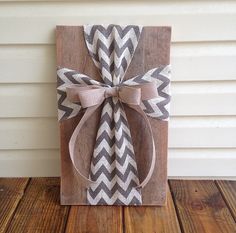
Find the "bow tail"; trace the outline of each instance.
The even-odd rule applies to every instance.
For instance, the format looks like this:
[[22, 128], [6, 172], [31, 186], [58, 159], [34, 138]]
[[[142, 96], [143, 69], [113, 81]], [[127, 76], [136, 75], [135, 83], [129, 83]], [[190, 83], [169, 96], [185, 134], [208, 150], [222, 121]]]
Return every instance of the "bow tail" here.
[[108, 98], [104, 101], [104, 106], [102, 111], [101, 118], [94, 151], [91, 163], [90, 179], [94, 181], [87, 190], [87, 199], [90, 205], [100, 205], [104, 204], [109, 205], [137, 205], [141, 204], [141, 193], [139, 189], [135, 188], [139, 183], [137, 171], [137, 166], [135, 161], [133, 148], [130, 133], [126, 116], [121, 104], [116, 97]]
[[114, 99], [113, 97], [114, 109], [115, 135], [115, 148], [117, 173], [119, 177], [120, 176], [118, 189], [120, 197], [122, 200], [123, 204], [128, 205], [141, 205], [142, 203], [141, 193], [141, 189], [135, 188], [140, 184], [138, 176], [137, 163], [136, 165], [135, 155], [132, 142], [131, 135], [127, 119], [126, 114], [123, 107], [121, 102], [115, 97]]

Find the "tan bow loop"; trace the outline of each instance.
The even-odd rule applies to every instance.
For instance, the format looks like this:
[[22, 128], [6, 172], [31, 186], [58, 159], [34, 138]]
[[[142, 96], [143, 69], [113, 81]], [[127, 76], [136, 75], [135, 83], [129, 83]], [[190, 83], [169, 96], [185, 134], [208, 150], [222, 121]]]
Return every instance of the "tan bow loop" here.
[[145, 100], [154, 98], [158, 97], [157, 89], [153, 83], [147, 83], [139, 85], [130, 87], [131, 86], [118, 86], [112, 87], [92, 85], [87, 86], [75, 84], [67, 87], [66, 89], [67, 97], [70, 101], [75, 103], [79, 102], [83, 108], [87, 108], [98, 104], [104, 101], [105, 98], [112, 97], [118, 97], [121, 102], [131, 105], [140, 105], [141, 100]]
[[154, 140], [150, 123], [145, 113], [140, 106], [141, 100], [147, 100], [152, 99], [158, 97], [157, 87], [155, 83], [145, 83], [140, 85], [132, 86], [117, 86], [113, 87], [93, 85], [84, 85], [74, 84], [67, 87], [66, 90], [68, 100], [74, 103], [80, 103], [83, 108], [87, 108], [82, 118], [72, 134], [69, 144], [69, 149], [71, 160], [75, 169], [83, 180], [88, 188], [92, 183], [97, 183], [88, 178], [81, 172], [82, 168], [81, 163], [75, 163], [75, 148], [76, 140], [78, 136], [83, 125], [87, 120], [96, 110], [103, 102], [107, 98], [112, 97], [116, 97], [122, 102], [126, 104], [133, 109], [139, 113], [144, 119], [148, 127], [152, 144], [152, 152], [153, 150], [151, 164], [148, 173], [145, 178], [136, 188], [143, 188], [149, 181], [151, 177], [154, 170], [156, 156]]

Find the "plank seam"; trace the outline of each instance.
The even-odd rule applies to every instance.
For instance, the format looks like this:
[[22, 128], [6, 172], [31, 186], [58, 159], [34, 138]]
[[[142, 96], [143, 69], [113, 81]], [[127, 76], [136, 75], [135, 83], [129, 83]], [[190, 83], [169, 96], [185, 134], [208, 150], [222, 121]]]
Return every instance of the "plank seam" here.
[[125, 233], [126, 233], [126, 227], [125, 223], [126, 225], [125, 220], [125, 208], [127, 207], [122, 206], [122, 217], [121, 215], [122, 219], [122, 222], [121, 220], [122, 224], [122, 232]]
[[68, 209], [66, 217], [66, 220], [64, 225], [63, 232], [66, 233], [67, 231], [68, 222], [70, 214], [72, 210], [72, 205], [70, 205], [69, 204]]
[[221, 186], [218, 184], [218, 180], [214, 180], [214, 182], [217, 188], [221, 195], [223, 200], [227, 207], [231, 215], [235, 222], [236, 224], [236, 217], [235, 217], [233, 212], [229, 204], [228, 203], [228, 202], [223, 192]]
[[22, 193], [21, 197], [20, 197], [18, 202], [9, 220], [9, 221], [6, 226], [5, 231], [6, 232], [7, 232], [15, 215], [16, 212], [25, 194], [26, 190], [28, 187], [30, 183], [31, 179], [32, 178], [28, 178], [28, 180], [23, 190], [22, 189]]
[[[69, 217], [69, 214], [71, 210], [71, 206], [68, 206], [67, 212], [65, 218], [64, 216], [65, 220], [63, 226], [62, 232], [65, 233], [66, 233], [67, 226]], [[61, 205], [60, 203], [59, 205]]]
[[171, 185], [170, 180], [168, 180], [168, 183], [171, 195], [174, 205], [175, 211], [178, 221], [180, 229], [181, 232], [184, 233], [185, 233], [182, 222], [178, 208], [176, 202], [175, 198]]

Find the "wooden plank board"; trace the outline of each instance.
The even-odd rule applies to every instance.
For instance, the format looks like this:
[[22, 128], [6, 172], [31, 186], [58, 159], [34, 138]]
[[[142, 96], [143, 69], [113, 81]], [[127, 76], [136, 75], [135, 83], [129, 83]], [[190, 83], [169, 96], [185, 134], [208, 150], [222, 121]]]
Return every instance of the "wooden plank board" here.
[[11, 219], [14, 214], [15, 210], [23, 195], [26, 187], [29, 180], [28, 178], [0, 178], [0, 232], [4, 232], [6, 229], [11, 220]]
[[[172, 83], [171, 88], [172, 101], [171, 104], [171, 116], [207, 116], [211, 115], [215, 116], [228, 115], [236, 115], [236, 108], [231, 107], [235, 104], [236, 94], [236, 81], [225, 81], [223, 82], [176, 82]], [[0, 84], [0, 107], [5, 110], [0, 112], [0, 117], [4, 118], [11, 117], [57, 117], [56, 101], [57, 99], [55, 90], [56, 88], [56, 83], [48, 84], [41, 83], [39, 84], [25, 84]]]
[[221, 180], [217, 180], [216, 183], [222, 194], [227, 205], [228, 206], [235, 221], [236, 223], [236, 181], [231, 181]]
[[[129, 67], [123, 79], [128, 79], [142, 73], [146, 72], [151, 68], [169, 64], [171, 27], [143, 27], [139, 42]], [[83, 26], [58, 26], [56, 31], [57, 43], [57, 66], [71, 68], [92, 77], [96, 80], [101, 80], [101, 77], [90, 56], [84, 40], [83, 30]], [[164, 205], [166, 200], [167, 164], [167, 145], [168, 125], [168, 121], [156, 121], [155, 119], [149, 118], [155, 140], [156, 154], [156, 159], [154, 171], [149, 182], [142, 191], [142, 205]], [[69, 155], [68, 144], [74, 129], [80, 120], [81, 114], [78, 117], [67, 120], [60, 123], [61, 154], [62, 167], [61, 184], [61, 204], [76, 204], [87, 205], [86, 192], [87, 190], [82, 180], [77, 177], [76, 173], [73, 172], [73, 167]], [[148, 172], [151, 161], [151, 152], [147, 138], [145, 136], [147, 132], [147, 128], [145, 123], [141, 117], [133, 112], [130, 108], [125, 107], [125, 111], [127, 116], [132, 137], [139, 177], [142, 181]], [[100, 118], [101, 107], [90, 118], [80, 132], [85, 135], [77, 141], [77, 166], [80, 166], [81, 173], [88, 175], [90, 169], [91, 157], [93, 151]]]
[[[235, 117], [225, 117], [171, 117], [169, 125], [169, 148], [235, 148], [236, 142], [236, 121]], [[59, 149], [58, 123], [56, 118], [13, 118], [9, 119], [0, 119], [0, 126], [1, 130], [0, 139], [0, 148], [5, 150], [22, 149]]]
[[184, 233], [185, 232], [197, 233], [202, 232], [229, 233], [236, 232], [236, 225], [232, 217], [230, 212], [227, 207], [220, 192], [215, 185], [214, 181], [198, 181], [170, 180], [170, 186], [172, 194], [177, 210], [179, 216], [179, 220]]
[[70, 211], [68, 219], [65, 233], [80, 233], [84, 232], [95, 233], [122, 233], [123, 231], [122, 211], [122, 207], [106, 206], [73, 206]]
[[92, 5], [94, 10], [91, 10], [91, 4], [87, 3], [71, 2], [66, 4], [58, 2], [56, 3], [43, 3], [38, 2], [32, 3], [6, 3], [1, 5], [0, 12], [1, 17], [0, 26], [1, 33], [0, 44], [20, 44], [33, 43], [42, 44], [55, 43], [55, 37], [53, 31], [57, 24], [69, 25], [84, 24], [94, 22], [99, 24], [104, 23], [117, 23], [124, 24], [128, 22], [135, 24], [139, 24], [155, 26], [162, 26], [167, 25], [173, 27], [173, 41], [231, 41], [235, 40], [236, 34], [235, 25], [236, 19], [235, 8], [235, 4], [232, 0], [225, 3], [214, 2], [216, 3], [209, 2], [205, 5], [201, 0], [196, 9], [192, 1], [188, 2], [184, 1], [178, 4], [174, 1], [170, 4], [161, 3], [152, 1], [148, 5], [144, 2], [126, 3], [125, 6], [120, 2], [112, 3], [100, 3], [96, 2]]
[[167, 198], [167, 205], [162, 207], [124, 207], [124, 215], [125, 233], [138, 233], [156, 232], [175, 233], [179, 233], [181, 232], [177, 217], [175, 210], [174, 204], [168, 187]]
[[60, 233], [64, 232], [65, 227], [67, 218], [69, 211], [69, 207], [65, 206], [60, 206], [59, 199], [60, 195], [59, 188], [59, 178], [32, 178], [18, 207], [13, 218], [9, 227], [6, 232], [22, 232], [26, 233], [33, 232], [53, 232]]

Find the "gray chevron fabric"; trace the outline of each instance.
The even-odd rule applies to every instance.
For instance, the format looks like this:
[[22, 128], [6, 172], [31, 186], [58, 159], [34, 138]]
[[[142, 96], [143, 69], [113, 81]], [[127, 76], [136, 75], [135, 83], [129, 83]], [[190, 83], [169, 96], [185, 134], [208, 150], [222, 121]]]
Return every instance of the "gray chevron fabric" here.
[[[104, 106], [102, 111], [99, 129], [97, 135], [96, 143], [91, 166], [91, 179], [97, 182], [88, 189], [87, 194], [88, 202], [92, 205], [102, 204], [115, 205], [140, 205], [142, 202], [141, 195], [141, 191], [135, 188], [139, 183], [137, 169], [131, 137], [125, 112], [117, 98], [113, 97], [105, 100]], [[110, 25], [106, 26], [98, 25], [86, 25], [84, 29], [85, 40], [90, 54], [95, 64], [100, 70], [102, 78], [107, 85], [114, 86], [120, 84], [131, 61], [135, 50], [137, 46], [141, 32], [141, 28], [137, 26], [126, 26], [122, 27], [117, 25]]]
[[76, 72], [76, 71], [65, 68], [58, 68], [57, 73], [57, 78], [58, 76], [57, 83], [57, 88], [58, 108], [58, 115], [59, 121], [71, 118], [77, 115], [81, 109], [81, 107], [79, 103], [73, 103], [68, 100], [66, 94], [66, 87], [73, 84], [77, 84], [96, 85], [103, 85], [95, 80], [94, 80], [83, 74]]
[[[65, 68], [59, 68], [57, 72], [58, 76], [58, 116], [59, 120], [65, 120], [77, 115], [81, 108], [80, 104], [72, 103], [67, 99], [66, 92], [66, 86], [73, 84], [79, 84], [108, 86], [125, 85], [135, 85], [147, 82], [156, 82], [159, 97], [154, 99], [143, 101], [141, 107], [148, 116], [162, 120], [168, 120], [169, 116], [169, 107], [170, 97], [169, 93], [170, 81], [170, 66], [165, 66], [153, 69], [142, 75], [137, 76], [125, 81], [123, 79], [126, 71], [132, 59], [142, 31], [141, 27], [133, 25], [124, 26], [114, 25], [84, 25], [84, 36], [89, 53], [100, 72], [104, 83], [100, 83], [85, 75], [75, 71]], [[90, 205], [142, 205], [142, 200], [141, 191], [134, 188], [140, 184], [131, 136], [125, 112], [122, 105], [116, 96], [105, 99], [102, 112], [93, 155], [91, 161], [90, 179], [97, 182], [89, 187], [87, 191], [87, 200]]]
[[133, 78], [129, 79], [124, 82], [123, 81], [123, 85], [130, 85], [128, 86], [136, 85], [142, 83], [155, 82], [157, 87], [158, 93], [158, 98], [154, 98], [149, 100], [142, 101], [142, 105], [141, 106], [144, 111], [148, 116], [162, 120], [166, 120], [169, 118], [170, 90], [170, 78], [171, 72], [170, 65], [169, 65], [161, 67], [152, 69], [143, 75], [140, 75]]

